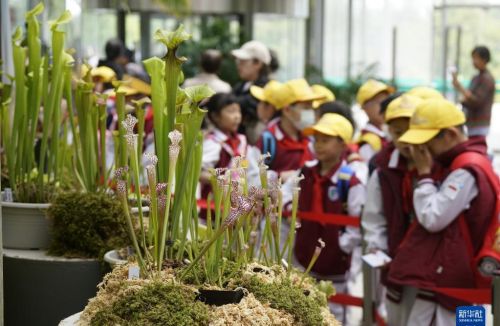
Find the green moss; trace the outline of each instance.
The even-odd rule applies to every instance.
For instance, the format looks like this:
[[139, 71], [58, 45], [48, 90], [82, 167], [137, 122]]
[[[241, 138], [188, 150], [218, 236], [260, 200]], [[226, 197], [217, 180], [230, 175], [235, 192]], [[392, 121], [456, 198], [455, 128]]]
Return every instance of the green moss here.
[[127, 246], [129, 241], [126, 223], [124, 217], [123, 209], [118, 200], [106, 193], [90, 193], [70, 192], [57, 195], [48, 211], [49, 217], [53, 219], [53, 233], [49, 250], [50, 254], [59, 256], [74, 257], [97, 258], [102, 259], [106, 251]]
[[153, 282], [132, 295], [117, 300], [110, 308], [100, 311], [91, 319], [91, 326], [128, 325], [139, 325], [143, 326], [150, 325], [179, 326], [198, 325], [208, 325], [210, 312], [208, 306], [198, 301], [195, 301], [195, 294], [185, 287], [158, 282]]
[[[204, 268], [204, 262], [202, 261], [193, 267], [186, 275], [182, 281], [187, 284], [191, 284], [198, 285], [202, 284], [209, 283], [207, 278], [206, 271]], [[219, 286], [225, 287], [228, 282], [232, 279], [240, 279], [242, 275], [242, 269], [236, 262], [230, 261], [225, 261], [224, 265], [225, 264]], [[176, 276], [180, 277], [188, 266], [186, 266], [181, 268], [176, 271]]]
[[295, 320], [305, 325], [315, 326], [319, 326], [323, 325], [323, 319], [321, 315], [321, 302], [312, 296], [306, 296], [303, 289], [293, 284], [288, 278], [284, 277], [281, 282], [265, 283], [261, 281], [255, 276], [247, 280], [242, 280], [242, 285], [250, 291], [257, 299], [263, 303], [269, 303], [272, 308], [285, 311], [293, 315]]

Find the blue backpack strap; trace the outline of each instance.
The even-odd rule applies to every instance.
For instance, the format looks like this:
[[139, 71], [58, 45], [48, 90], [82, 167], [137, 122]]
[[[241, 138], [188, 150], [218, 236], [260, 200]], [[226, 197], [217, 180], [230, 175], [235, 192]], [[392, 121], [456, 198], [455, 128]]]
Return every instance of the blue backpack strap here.
[[341, 199], [342, 203], [347, 203], [349, 189], [350, 185], [350, 181], [352, 177], [355, 173], [353, 169], [349, 166], [345, 165], [340, 167], [337, 184], [337, 188], [339, 192], [339, 196]]
[[276, 153], [276, 140], [274, 136], [269, 130], [265, 130], [262, 135], [262, 154], [270, 153], [270, 157], [266, 159], [265, 163], [270, 166], [272, 163], [275, 157]]

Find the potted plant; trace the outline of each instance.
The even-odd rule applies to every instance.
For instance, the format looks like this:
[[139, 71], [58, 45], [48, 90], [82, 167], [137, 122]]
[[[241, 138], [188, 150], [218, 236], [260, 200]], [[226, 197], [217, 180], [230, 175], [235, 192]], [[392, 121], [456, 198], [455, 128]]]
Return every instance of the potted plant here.
[[[295, 187], [292, 205], [291, 229], [285, 245], [280, 243], [281, 191], [279, 180], [267, 180], [267, 168], [264, 163], [265, 157], [261, 158], [261, 188], [249, 187], [246, 181], [246, 160], [238, 157], [229, 169], [214, 170], [212, 178], [213, 194], [208, 203], [207, 225], [204, 234], [199, 233], [195, 191], [200, 172], [201, 155], [200, 126], [204, 112], [198, 108], [199, 101], [212, 94], [203, 87], [182, 90], [178, 88], [180, 68], [183, 58], [177, 58], [175, 53], [179, 45], [189, 37], [181, 27], [174, 32], [157, 31], [156, 38], [167, 46], [167, 53], [163, 60], [156, 58], [145, 60], [146, 67], [150, 73], [153, 87], [152, 100], [155, 117], [155, 155], [147, 153], [150, 164], [146, 167], [149, 192], [149, 228], [145, 229], [141, 207], [142, 195], [139, 189], [141, 165], [137, 149], [137, 136], [133, 130], [138, 120], [130, 115], [122, 122], [127, 143], [128, 165], [116, 170], [117, 196], [123, 207], [135, 254], [131, 263], [116, 267], [105, 279], [96, 297], [91, 300], [79, 318], [78, 325], [140, 324], [185, 325], [191, 324], [210, 325], [239, 324], [266, 325], [338, 325], [327, 307], [327, 299], [334, 291], [330, 282], [317, 283], [306, 275], [323, 249], [321, 240], [306, 273], [291, 269], [291, 247], [294, 241], [299, 188]], [[135, 232], [134, 220], [131, 215], [130, 193], [134, 195], [139, 209], [137, 222], [139, 231]], [[259, 241], [258, 228], [263, 217], [265, 226]]]
[[[43, 54], [39, 35], [40, 27], [37, 17], [45, 10], [41, 2], [26, 14], [27, 32], [24, 39], [20, 28], [17, 28], [12, 37], [13, 56], [15, 72], [12, 85], [5, 85], [2, 89], [2, 136], [3, 157], [6, 163], [8, 179], [12, 191], [5, 189], [4, 198], [14, 199], [10, 202], [2, 201], [3, 229], [3, 244], [4, 248], [29, 249], [47, 248], [50, 237], [50, 221], [44, 216], [51, 197], [64, 181], [67, 146], [66, 142], [67, 126], [62, 113], [62, 96], [65, 86], [70, 80], [70, 71], [66, 68], [74, 60], [64, 51], [64, 41], [65, 33], [58, 28], [70, 19], [69, 11], [64, 12], [58, 19], [52, 22], [50, 28], [52, 36], [51, 48]], [[15, 109], [11, 115], [8, 98], [12, 98]], [[15, 87], [15, 94], [10, 93]]]

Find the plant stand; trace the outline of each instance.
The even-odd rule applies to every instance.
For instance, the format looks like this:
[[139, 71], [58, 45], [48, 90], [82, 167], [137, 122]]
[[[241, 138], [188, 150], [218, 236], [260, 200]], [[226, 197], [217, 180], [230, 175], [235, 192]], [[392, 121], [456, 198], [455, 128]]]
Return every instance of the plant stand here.
[[71, 259], [48, 256], [44, 250], [20, 250], [4, 249], [4, 269], [5, 325], [45, 325], [49, 326], [58, 325], [63, 318], [83, 310], [89, 299], [96, 295], [98, 283], [102, 280], [102, 275], [99, 262], [94, 259]]

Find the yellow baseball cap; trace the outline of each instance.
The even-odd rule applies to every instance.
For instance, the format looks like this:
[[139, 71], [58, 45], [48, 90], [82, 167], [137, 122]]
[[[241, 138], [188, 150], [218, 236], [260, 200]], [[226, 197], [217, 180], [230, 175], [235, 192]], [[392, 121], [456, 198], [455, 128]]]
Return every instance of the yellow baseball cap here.
[[321, 100], [325, 98], [325, 95], [320, 94], [316, 94], [308, 83], [305, 79], [295, 79], [289, 81], [284, 84], [284, 96], [287, 100], [286, 101], [285, 106], [293, 103], [300, 102], [306, 102], [310, 101]]
[[406, 93], [410, 95], [416, 96], [424, 100], [429, 99], [444, 99], [444, 98], [440, 92], [433, 88], [425, 86], [419, 86], [411, 89]]
[[[124, 92], [126, 96], [130, 96], [138, 94], [141, 94], [149, 96], [151, 93], [151, 86], [145, 82], [137, 78], [133, 77], [129, 75], [124, 75], [123, 79], [124, 83], [120, 85], [118, 89], [120, 92]], [[110, 95], [114, 96], [116, 91], [112, 90], [110, 93]]]
[[418, 97], [407, 94], [403, 94], [390, 102], [385, 113], [385, 121], [388, 122], [395, 119], [400, 118], [411, 118], [416, 108], [423, 100]]
[[[94, 78], [100, 78], [103, 82], [108, 83], [116, 79], [116, 73], [110, 68], [106, 66], [98, 66], [100, 67], [90, 69], [91, 76]], [[82, 64], [81, 70], [82, 76], [84, 76], [88, 73], [89, 69], [88, 65], [84, 64], [83, 66]]]
[[124, 82], [125, 81], [129, 83], [127, 85], [133, 89], [134, 89], [139, 93], [146, 95], [150, 95], [151, 93], [151, 86], [147, 83], [138, 78], [130, 76], [131, 75], [124, 75], [123, 78]]
[[378, 94], [385, 91], [389, 93], [389, 94], [394, 92], [394, 89], [390, 86], [386, 84], [379, 81], [372, 79], [367, 80], [359, 89], [357, 93], [357, 101], [361, 106], [366, 102], [371, 99]]
[[325, 96], [325, 98], [321, 100], [317, 100], [313, 102], [313, 107], [314, 109], [318, 108], [321, 104], [328, 102], [334, 101], [335, 100], [335, 96], [333, 92], [323, 85], [316, 84], [311, 86], [311, 88], [315, 94], [321, 95]]
[[283, 108], [287, 103], [287, 94], [284, 88], [284, 84], [274, 80], [270, 80], [264, 87], [252, 86], [250, 88], [250, 93], [256, 98], [260, 101], [269, 103], [277, 109]]
[[325, 113], [316, 124], [303, 130], [303, 134], [307, 136], [312, 135], [316, 131], [329, 136], [339, 136], [345, 143], [349, 143], [351, 141], [353, 134], [353, 128], [351, 124], [347, 119], [340, 115], [335, 113]]
[[427, 142], [437, 135], [440, 130], [457, 126], [464, 124], [466, 120], [464, 113], [457, 108], [452, 102], [444, 99], [428, 99], [430, 100], [425, 100], [419, 104], [410, 120], [410, 126], [408, 131], [399, 138], [399, 141], [411, 144], [423, 144]]

